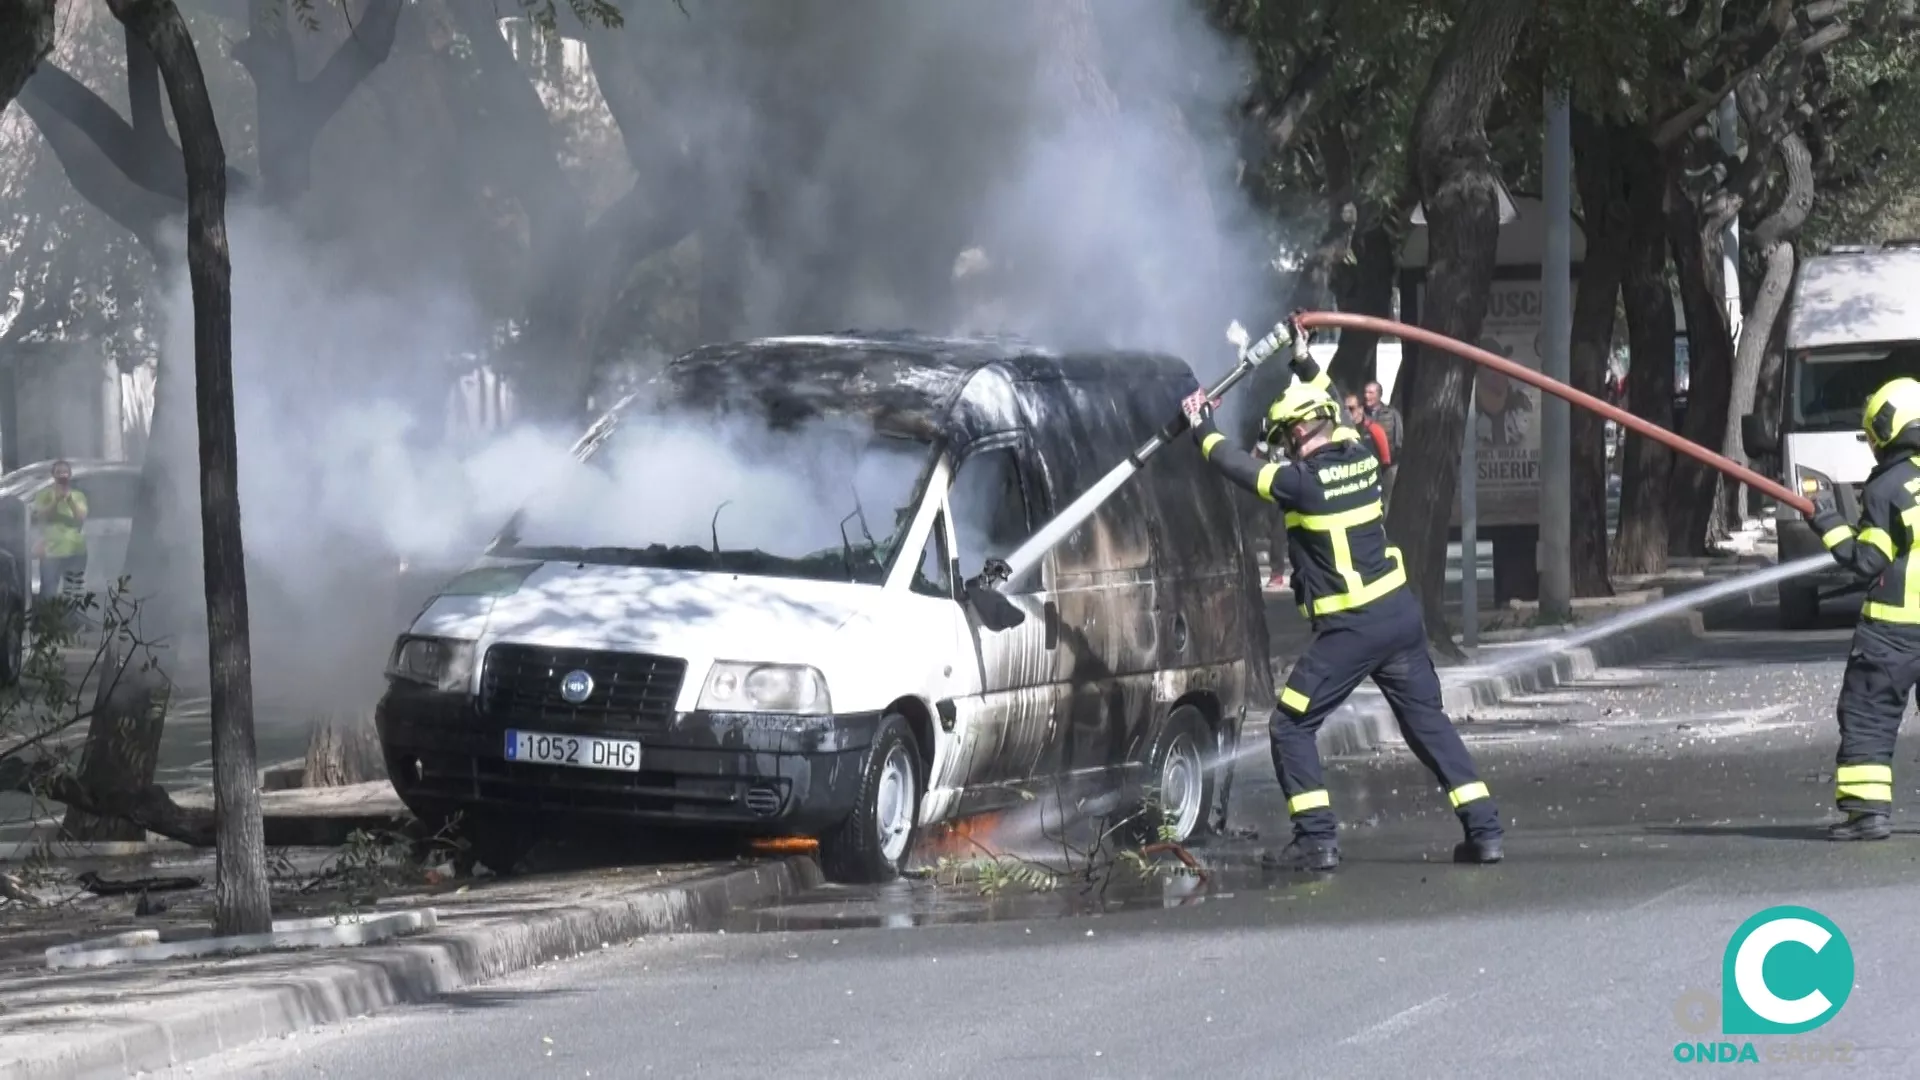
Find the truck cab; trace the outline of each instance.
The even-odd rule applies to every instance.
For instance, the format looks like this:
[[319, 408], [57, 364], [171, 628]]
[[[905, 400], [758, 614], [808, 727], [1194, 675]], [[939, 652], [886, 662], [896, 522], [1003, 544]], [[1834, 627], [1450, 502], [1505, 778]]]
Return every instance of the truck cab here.
[[[1840, 512], [1851, 522], [1859, 520], [1861, 488], [1876, 462], [1861, 425], [1865, 402], [1876, 389], [1895, 377], [1920, 373], [1920, 245], [1837, 248], [1802, 262], [1787, 318], [1786, 381], [1779, 418], [1750, 413], [1742, 419], [1743, 445], [1749, 457], [1777, 458], [1781, 481], [1797, 490], [1808, 480], [1826, 481], [1833, 488]], [[1818, 619], [1821, 601], [1863, 589], [1836, 566], [1830, 571], [1794, 579], [1778, 586], [1781, 623], [1792, 630], [1808, 627]], [[1811, 527], [1797, 515], [1777, 523], [1778, 559], [1787, 562], [1825, 551]]]

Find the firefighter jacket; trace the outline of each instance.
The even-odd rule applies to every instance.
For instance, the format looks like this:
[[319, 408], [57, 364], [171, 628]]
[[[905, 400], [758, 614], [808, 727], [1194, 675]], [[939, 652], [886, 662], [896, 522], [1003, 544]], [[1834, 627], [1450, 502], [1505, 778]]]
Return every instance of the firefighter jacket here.
[[1351, 428], [1337, 427], [1333, 439], [1300, 462], [1268, 463], [1231, 445], [1209, 420], [1194, 431], [1204, 458], [1231, 481], [1279, 507], [1284, 514], [1296, 601], [1317, 630], [1363, 622], [1400, 608], [1391, 599], [1406, 599], [1406, 576], [1400, 551], [1388, 543], [1385, 531], [1379, 461]]
[[1895, 457], [1879, 465], [1869, 476], [1861, 493], [1862, 516], [1857, 526], [1850, 526], [1830, 504], [1819, 507], [1812, 524], [1836, 562], [1860, 579], [1872, 581], [1863, 610], [1863, 618], [1872, 621], [1920, 626], [1920, 568], [1915, 565], [1915, 550], [1920, 538], [1920, 455]]

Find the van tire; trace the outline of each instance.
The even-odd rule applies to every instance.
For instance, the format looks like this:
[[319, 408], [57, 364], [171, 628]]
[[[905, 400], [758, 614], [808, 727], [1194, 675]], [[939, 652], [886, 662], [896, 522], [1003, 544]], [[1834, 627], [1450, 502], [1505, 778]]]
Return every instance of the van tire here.
[[[1184, 845], [1203, 840], [1210, 830], [1210, 811], [1217, 787], [1218, 764], [1207, 764], [1216, 744], [1200, 711], [1189, 705], [1176, 708], [1168, 717], [1140, 771], [1141, 791], [1123, 830], [1128, 840], [1142, 846], [1167, 840]], [[1170, 785], [1176, 789], [1171, 794], [1177, 806], [1163, 803]], [[1162, 824], [1174, 826], [1171, 838], [1163, 835]]]
[[[920, 804], [924, 787], [919, 748], [906, 719], [891, 713], [884, 718], [869, 749], [863, 768], [855, 808], [841, 824], [819, 839], [822, 868], [829, 881], [850, 884], [884, 883], [899, 878], [911, 857], [918, 834]], [[906, 799], [904, 826], [898, 799]]]
[[1777, 590], [1780, 621], [1783, 628], [1791, 630], [1801, 630], [1810, 628], [1816, 624], [1819, 617], [1820, 603], [1817, 589], [1811, 587], [1783, 584]]

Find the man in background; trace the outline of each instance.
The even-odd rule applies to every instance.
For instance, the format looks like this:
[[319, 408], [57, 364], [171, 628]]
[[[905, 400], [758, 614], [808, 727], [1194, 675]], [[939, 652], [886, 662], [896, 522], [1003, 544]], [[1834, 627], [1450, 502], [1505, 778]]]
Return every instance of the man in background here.
[[31, 520], [42, 532], [36, 551], [39, 558], [39, 598], [43, 604], [63, 592], [76, 599], [84, 584], [87, 550], [83, 529], [88, 511], [86, 496], [72, 487], [72, 469], [69, 461], [57, 460], [51, 467], [53, 484], [36, 495], [31, 504]]
[[1368, 416], [1360, 397], [1352, 394], [1345, 394], [1344, 403], [1351, 425], [1365, 437], [1366, 444], [1371, 448], [1380, 462], [1383, 474], [1395, 464], [1390, 439], [1382, 424]]
[[1403, 425], [1396, 411], [1384, 401], [1382, 385], [1377, 381], [1368, 381], [1363, 388], [1363, 400], [1365, 415], [1377, 424], [1385, 434], [1389, 453], [1382, 458], [1381, 486], [1384, 498], [1390, 496], [1397, 470], [1397, 462], [1403, 448]]

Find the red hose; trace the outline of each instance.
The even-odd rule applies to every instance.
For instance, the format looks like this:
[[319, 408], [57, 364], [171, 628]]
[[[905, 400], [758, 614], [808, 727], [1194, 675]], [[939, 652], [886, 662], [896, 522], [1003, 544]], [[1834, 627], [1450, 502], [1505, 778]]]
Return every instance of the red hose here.
[[1807, 498], [1725, 457], [1632, 414], [1527, 367], [1465, 343], [1425, 329], [1377, 317], [1337, 312], [1304, 312], [1294, 319], [1302, 329], [1328, 327], [1349, 329], [1393, 337], [1446, 351], [1493, 369], [1613, 421], [1634, 432], [1653, 439], [1758, 490], [1804, 514], [1811, 514], [1814, 508]]

